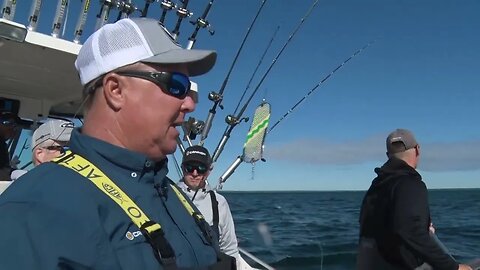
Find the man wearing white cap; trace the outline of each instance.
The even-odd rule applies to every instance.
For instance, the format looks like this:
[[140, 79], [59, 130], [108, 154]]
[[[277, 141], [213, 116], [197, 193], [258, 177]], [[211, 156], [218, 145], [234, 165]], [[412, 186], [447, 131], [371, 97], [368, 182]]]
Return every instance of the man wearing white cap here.
[[[53, 159], [59, 156], [64, 152], [64, 148], [68, 143], [74, 126], [72, 122], [58, 119], [52, 119], [40, 125], [34, 132], [31, 139], [32, 161], [35, 167], [42, 163], [51, 161]], [[27, 172], [27, 170], [14, 170], [11, 174], [11, 179], [15, 180]]]
[[53, 162], [44, 163], [28, 173], [0, 199], [0, 231], [9, 232], [0, 242], [0, 269], [87, 269], [91, 270], [130, 269], [154, 270], [169, 269], [235, 269], [235, 259], [219, 252], [218, 242], [204, 218], [168, 177], [167, 155], [176, 151], [178, 134], [177, 128], [183, 123], [185, 114], [195, 110], [195, 104], [189, 93], [191, 85], [189, 76], [203, 75], [212, 68], [216, 60], [216, 52], [204, 50], [187, 50], [180, 47], [157, 20], [145, 18], [129, 18], [105, 25], [90, 36], [80, 50], [75, 65], [84, 89], [84, 123], [81, 129], [74, 129], [69, 144], [70, 151]]

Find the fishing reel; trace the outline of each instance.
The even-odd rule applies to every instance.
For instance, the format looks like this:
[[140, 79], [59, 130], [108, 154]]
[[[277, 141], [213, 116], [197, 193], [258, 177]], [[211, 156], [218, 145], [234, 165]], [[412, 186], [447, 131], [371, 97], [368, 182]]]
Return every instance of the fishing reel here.
[[209, 93], [208, 98], [210, 100], [216, 103], [219, 103], [219, 108], [224, 109], [223, 105], [221, 104], [220, 103], [223, 99], [223, 96], [220, 94], [212, 91], [212, 92]]
[[196, 120], [195, 118], [191, 117], [190, 116], [188, 120], [183, 122], [182, 126], [184, 133], [184, 141], [187, 141], [187, 137], [191, 140], [195, 140], [197, 135], [201, 133], [203, 130], [205, 126], [205, 122], [200, 120]]
[[134, 12], [138, 10], [133, 4], [127, 1], [117, 1], [116, 5], [118, 10], [122, 13], [126, 14], [128, 16], [132, 14]]
[[177, 12], [176, 12], [178, 17], [182, 19], [184, 19], [186, 17], [190, 17], [194, 14], [185, 8], [181, 7], [179, 8], [177, 8]]
[[232, 126], [235, 125], [239, 124], [242, 121], [247, 122], [249, 121], [249, 117], [244, 117], [239, 119], [239, 118], [232, 115], [227, 115], [225, 119], [225, 121], [227, 124]]
[[162, 0], [162, 2], [160, 4], [162, 9], [167, 10], [171, 10], [177, 7], [172, 1], [166, 0]]
[[211, 29], [211, 26], [209, 22], [204, 18], [199, 17], [196, 21], [191, 21], [189, 22], [193, 25], [195, 25], [199, 28], [204, 28], [211, 34], [209, 35], [214, 35], [215, 31], [216, 30]]

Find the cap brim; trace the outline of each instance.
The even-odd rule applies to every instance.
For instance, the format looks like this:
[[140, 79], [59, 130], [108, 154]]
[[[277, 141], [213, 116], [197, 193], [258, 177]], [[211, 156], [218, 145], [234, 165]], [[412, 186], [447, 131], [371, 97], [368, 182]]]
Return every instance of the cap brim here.
[[156, 55], [140, 61], [145, 63], [166, 64], [182, 64], [186, 65], [189, 76], [196, 76], [204, 74], [211, 70], [215, 63], [217, 55], [215, 51], [203, 50], [196, 50], [179, 49], [175, 50], [171, 50], [167, 52]]

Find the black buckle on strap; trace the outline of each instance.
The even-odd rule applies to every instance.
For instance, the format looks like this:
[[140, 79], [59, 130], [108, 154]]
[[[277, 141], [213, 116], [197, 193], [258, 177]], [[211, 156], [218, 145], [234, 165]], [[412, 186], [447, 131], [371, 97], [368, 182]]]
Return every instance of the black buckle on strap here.
[[157, 224], [153, 221], [149, 221], [141, 225], [140, 229], [142, 233], [154, 250], [155, 255], [160, 262], [164, 267], [166, 269], [176, 269], [176, 259], [175, 254], [172, 248], [166, 238], [165, 238], [163, 230], [161, 228], [150, 233], [145, 229], [151, 226]]

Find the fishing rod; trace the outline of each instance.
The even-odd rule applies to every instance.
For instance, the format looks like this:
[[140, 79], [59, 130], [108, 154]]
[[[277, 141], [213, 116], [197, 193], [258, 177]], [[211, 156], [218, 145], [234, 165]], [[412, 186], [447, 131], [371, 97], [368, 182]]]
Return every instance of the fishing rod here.
[[141, 17], [146, 17], [147, 15], [150, 4], [154, 2], [156, 0], [145, 0], [145, 5], [141, 13]]
[[68, 4], [68, 0], [59, 0], [58, 2], [56, 11], [54, 19], [54, 23], [52, 27], [52, 31], [51, 35], [56, 38], [60, 36], [60, 32], [64, 22], [65, 14]]
[[207, 28], [208, 32], [212, 35], [214, 34], [214, 30], [210, 30], [211, 26], [209, 22], [206, 19], [211, 8], [213, 4], [213, 0], [209, 0], [209, 1], [202, 15], [195, 21], [190, 21], [191, 24], [196, 25], [196, 26], [191, 36], [189, 37], [186, 49], [192, 49], [193, 46], [196, 41], [196, 37], [198, 33], [198, 31], [202, 28]]
[[264, 81], [267, 76], [271, 70], [290, 42], [299, 30], [305, 21], [310, 15], [318, 3], [320, 0], [316, 0], [310, 7], [305, 15], [301, 19], [299, 23], [290, 35], [277, 54], [266, 71], [261, 78], [259, 82], [244, 105], [236, 117], [230, 115], [226, 117], [226, 121], [228, 125], [226, 131], [223, 136], [215, 152], [215, 158], [219, 159], [218, 158], [230, 136], [230, 134], [235, 126], [239, 124], [242, 120], [241, 116], [242, 116], [244, 112]]
[[217, 106], [223, 109], [223, 105], [221, 103], [223, 99], [223, 93], [227, 84], [232, 71], [236, 63], [240, 53], [241, 52], [246, 41], [260, 13], [266, 2], [266, 0], [263, 0], [253, 20], [247, 30], [247, 32], [243, 39], [241, 44], [236, 54], [227, 74], [218, 93], [214, 92], [213, 91], [209, 93], [208, 98], [210, 100], [214, 103], [209, 111], [209, 113], [205, 122], [205, 126], [202, 131], [200, 140], [199, 145], [203, 145], [204, 142], [207, 137], [212, 125], [213, 119], [216, 113]]
[[254, 261], [259, 264], [263, 267], [268, 270], [274, 270], [276, 269], [272, 267], [267, 264], [257, 257], [243, 249], [239, 247], [238, 248], [239, 252], [245, 255]]
[[164, 22], [168, 11], [170, 11], [175, 8], [176, 8], [176, 6], [172, 1], [166, 0], [162, 0], [161, 5], [162, 11], [163, 9], [162, 14], [159, 21], [163, 26], [164, 24]]
[[187, 8], [187, 6], [189, 2], [189, 0], [182, 0], [182, 7], [178, 8], [176, 14], [177, 12], [178, 19], [174, 28], [172, 31], [172, 38], [173, 36], [174, 40], [177, 40], [178, 36], [179, 36], [180, 32], [179, 33], [180, 27], [182, 22], [185, 17], [190, 17], [193, 13], [190, 12]]
[[13, 20], [15, 14], [16, 6], [16, 0], [6, 0], [3, 5], [2, 7], [1, 14], [1, 18], [2, 18], [9, 20]]
[[40, 10], [42, 2], [42, 0], [36, 0], [32, 2], [29, 18], [28, 20], [29, 24], [27, 27], [29, 31], [35, 31], [37, 27], [38, 20], [40, 15]]
[[277, 33], [280, 27], [281, 26], [277, 26], [276, 30], [273, 35], [268, 44], [262, 55], [247, 84], [246, 88], [243, 93], [232, 115], [228, 115], [225, 120], [228, 124], [219, 143], [215, 149], [213, 154], [212, 159], [215, 162], [218, 158], [222, 152], [226, 143], [227, 142], [234, 127], [242, 121], [244, 120], [246, 122], [249, 120], [248, 117], [244, 118], [241, 118], [242, 114], [243, 114], [244, 110], [236, 116], [235, 115], [245, 95], [249, 88], [252, 81], [266, 54], [270, 48]]
[[97, 17], [97, 21], [95, 27], [95, 31], [102, 27], [108, 20], [109, 18], [110, 9], [112, 8], [114, 4], [113, 0], [103, 0], [103, 3], [101, 7], [99, 12], [96, 17]]
[[62, 37], [65, 36], [66, 28], [66, 26], [68, 22], [69, 14], [69, 9], [70, 11], [68, 4], [67, 2], [67, 4], [65, 14], [65, 19], [63, 23], [62, 29], [62, 33], [61, 35]]
[[16, 155], [16, 160], [17, 158], [18, 162], [20, 162], [20, 158], [22, 155], [24, 150], [28, 148], [27, 146], [26, 148], [27, 141], [28, 143], [28, 138], [26, 138], [22, 147], [18, 155], [17, 157]]
[[336, 72], [340, 69], [348, 62], [353, 58], [359, 54], [375, 42], [375, 40], [368, 43], [363, 47], [359, 49], [346, 59], [339, 65], [328, 74], [304, 96], [298, 101], [276, 122], [275, 122], [267, 132], [267, 134], [269, 133], [282, 121], [292, 112], [304, 101], [318, 88], [326, 81]]
[[74, 43], [80, 44], [80, 39], [83, 33], [83, 31], [86, 21], [88, 13], [88, 11], [90, 7], [90, 0], [83, 0], [83, 4], [82, 6], [81, 13], [78, 19], [75, 30]]

